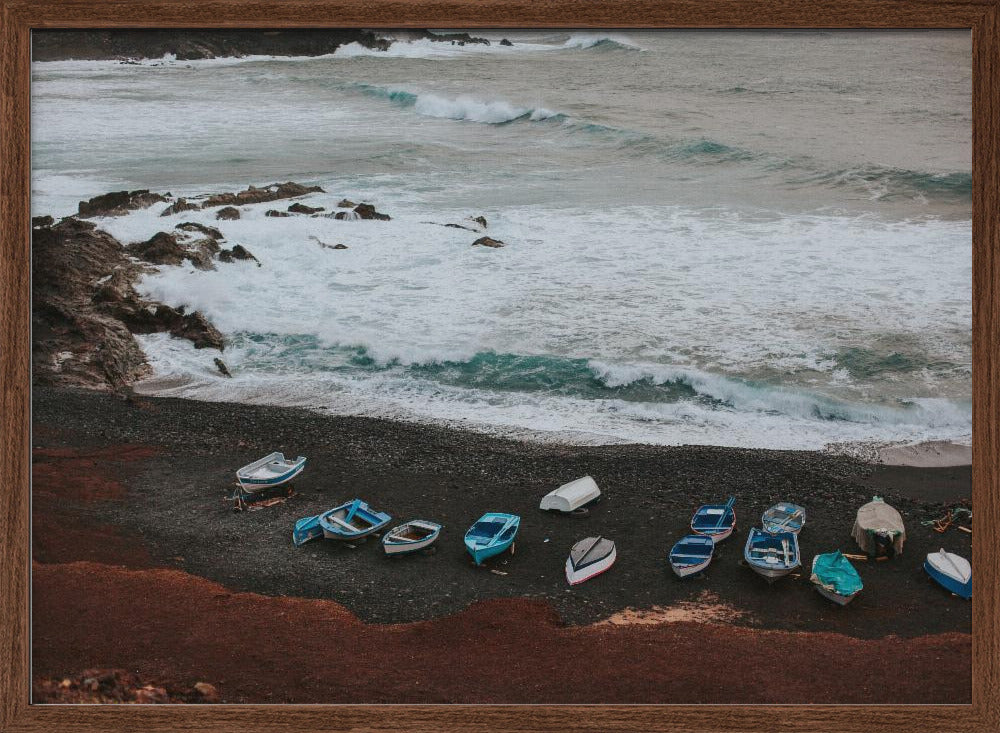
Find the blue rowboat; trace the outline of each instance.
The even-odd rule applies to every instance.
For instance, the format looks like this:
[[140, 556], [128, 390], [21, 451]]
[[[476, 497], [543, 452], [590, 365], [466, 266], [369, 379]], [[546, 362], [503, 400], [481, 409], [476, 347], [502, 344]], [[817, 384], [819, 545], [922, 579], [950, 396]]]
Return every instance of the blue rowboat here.
[[681, 579], [702, 571], [710, 564], [714, 551], [714, 540], [710, 537], [692, 534], [684, 537], [675, 544], [669, 554], [668, 559], [672, 569]]
[[927, 554], [924, 568], [928, 575], [947, 590], [965, 599], [971, 599], [972, 581], [971, 564], [965, 558], [941, 549], [939, 552]]
[[403, 555], [426, 549], [436, 541], [442, 528], [440, 524], [426, 520], [417, 519], [398, 526], [392, 529], [383, 536], [382, 541], [383, 549], [387, 555]]
[[813, 560], [811, 577], [811, 581], [818, 592], [825, 597], [841, 606], [845, 605], [855, 598], [863, 588], [863, 583], [855, 568], [841, 552], [837, 551], [816, 555]]
[[328, 539], [350, 541], [366, 537], [384, 528], [391, 520], [391, 516], [383, 512], [377, 512], [371, 509], [368, 504], [360, 499], [355, 499], [320, 514], [318, 520], [323, 536]]
[[519, 528], [520, 516], [501, 513], [486, 513], [468, 530], [465, 536], [465, 546], [477, 565], [481, 565], [484, 560], [500, 554], [509, 548], [513, 551], [513, 544]]
[[275, 452], [239, 469], [236, 473], [238, 483], [242, 491], [247, 494], [251, 494], [282, 485], [294, 479], [304, 468], [307, 460], [305, 456], [300, 456], [294, 460], [286, 459], [282, 452]]
[[311, 540], [321, 538], [324, 534], [319, 522], [320, 516], [316, 515], [302, 518], [296, 521], [293, 530], [292, 537], [294, 546], [299, 546]]
[[731, 497], [725, 505], [703, 505], [696, 510], [691, 521], [691, 528], [693, 533], [711, 537], [716, 544], [729, 537], [735, 529], [736, 519], [734, 508], [735, 498]]
[[771, 582], [789, 574], [800, 566], [800, 555], [797, 535], [791, 532], [769, 533], [757, 528], [750, 529], [744, 552], [745, 561], [753, 570]]
[[762, 516], [762, 526], [763, 530], [770, 533], [785, 532], [791, 532], [798, 534], [806, 522], [806, 513], [804, 507], [788, 502], [780, 502], [766, 510]]

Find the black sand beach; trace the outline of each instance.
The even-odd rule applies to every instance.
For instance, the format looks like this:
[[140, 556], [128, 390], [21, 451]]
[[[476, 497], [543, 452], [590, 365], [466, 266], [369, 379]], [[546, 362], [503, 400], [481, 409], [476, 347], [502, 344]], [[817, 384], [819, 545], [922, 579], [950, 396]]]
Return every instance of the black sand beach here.
[[[968, 469], [947, 469], [949, 480], [940, 480], [941, 469], [877, 468], [847, 458], [814, 453], [694, 447], [574, 447], [523, 443], [465, 431], [363, 418], [330, 417], [303, 410], [149, 398], [124, 399], [99, 392], [38, 388], [34, 398], [35, 449], [146, 445], [156, 450], [130, 472], [121, 500], [88, 505], [88, 515], [137, 540], [152, 565], [179, 569], [241, 591], [334, 600], [368, 623], [399, 623], [442, 617], [489, 598], [525, 597], [547, 601], [566, 624], [591, 624], [633, 608], [642, 611], [688, 603], [705, 605], [728, 622], [758, 628], [836, 632], [862, 638], [970, 631], [970, 608], [931, 583], [921, 568], [924, 555], [943, 546], [968, 557], [972, 536], [953, 528], [941, 536], [920, 523], [943, 513], [939, 504], [969, 497]], [[908, 538], [904, 554], [894, 562], [856, 563], [866, 585], [863, 594], [847, 609], [836, 608], [811, 589], [807, 570], [772, 586], [740, 564], [747, 528], [756, 524], [763, 509], [781, 499], [805, 504], [809, 520], [801, 536], [804, 568], [818, 552], [858, 550], [849, 536], [856, 509], [877, 492], [900, 510], [907, 523]], [[358, 496], [400, 521], [423, 516], [445, 524], [436, 554], [388, 560], [374, 539], [354, 549], [323, 540], [296, 549], [289, 538], [293, 521]], [[685, 532], [694, 506], [735, 495], [739, 533], [721, 545], [705, 577], [679, 581], [664, 560], [669, 547]], [[236, 514], [223, 498], [232, 491], [234, 469], [273, 449], [309, 456], [309, 464], [287, 503]], [[474, 568], [462, 545], [463, 531], [484, 511], [509, 511], [523, 516], [515, 553]], [[620, 560], [606, 575], [571, 590], [562, 575], [565, 558], [575, 540], [598, 534], [615, 539]], [[585, 518], [539, 512], [538, 499], [557, 485], [586, 474], [593, 475], [605, 494]], [[44, 536], [36, 526], [37, 560], [47, 562]], [[115, 450], [102, 454], [113, 463]]]

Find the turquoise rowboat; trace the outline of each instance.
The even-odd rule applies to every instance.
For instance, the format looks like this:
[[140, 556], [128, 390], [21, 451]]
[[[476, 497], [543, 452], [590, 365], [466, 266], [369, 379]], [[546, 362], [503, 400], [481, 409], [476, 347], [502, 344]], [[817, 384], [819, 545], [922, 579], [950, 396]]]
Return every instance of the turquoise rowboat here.
[[339, 540], [348, 542], [366, 537], [385, 528], [391, 520], [391, 516], [387, 513], [375, 511], [365, 502], [360, 499], [354, 499], [319, 515], [318, 524], [325, 539]]
[[519, 528], [520, 516], [501, 513], [486, 513], [468, 530], [465, 536], [465, 546], [478, 567], [486, 559], [500, 554], [510, 548], [512, 552], [515, 538]]

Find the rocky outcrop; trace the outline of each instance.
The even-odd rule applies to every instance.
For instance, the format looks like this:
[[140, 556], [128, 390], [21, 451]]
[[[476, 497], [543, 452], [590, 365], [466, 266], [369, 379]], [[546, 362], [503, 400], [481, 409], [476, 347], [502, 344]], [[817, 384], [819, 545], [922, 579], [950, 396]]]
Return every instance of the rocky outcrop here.
[[240, 210], [232, 206], [227, 206], [216, 212], [216, 220], [237, 220], [241, 218]]
[[365, 203], [361, 203], [356, 205], [351, 213], [347, 212], [338, 212], [332, 217], [339, 220], [363, 219], [368, 220], [391, 220], [391, 216], [377, 212], [373, 205]]
[[287, 210], [288, 212], [293, 213], [312, 214], [324, 211], [324, 207], [310, 207], [298, 202], [289, 206]]
[[297, 197], [316, 192], [322, 193], [323, 189], [318, 186], [306, 186], [293, 182], [271, 184], [261, 188], [250, 186], [246, 190], [235, 193], [223, 193], [210, 196], [202, 202], [202, 208], [211, 208], [217, 206], [241, 206]]
[[[187, 314], [182, 309], [143, 299], [134, 288], [134, 283], [144, 270], [144, 266], [131, 260], [125, 247], [111, 235], [97, 229], [93, 223], [69, 217], [56, 224], [38, 226], [32, 230], [32, 335], [33, 378], [40, 383], [54, 383], [93, 387], [125, 387], [148, 373], [148, 363], [132, 334], [163, 332], [191, 340], [198, 347], [223, 348], [223, 336], [198, 312]], [[162, 238], [151, 249], [168, 243]]]
[[505, 243], [487, 236], [484, 236], [473, 242], [472, 246], [481, 246], [493, 248], [501, 248], [505, 246]]
[[190, 242], [179, 241], [176, 235], [159, 232], [144, 242], [130, 244], [126, 249], [130, 254], [150, 264], [163, 265], [181, 265], [185, 261], [189, 261], [194, 267], [204, 270], [214, 269], [211, 258], [221, 250], [215, 238], [207, 237]]
[[352, 208], [356, 206], [356, 203], [349, 200], [345, 198], [340, 201], [337, 205], [338, 208]]
[[176, 228], [183, 231], [192, 232], [198, 232], [216, 240], [220, 240], [224, 239], [224, 235], [216, 228], [204, 225], [194, 222], [185, 222], [177, 225]]
[[264, 213], [266, 217], [277, 217], [279, 218], [292, 216], [288, 212], [284, 212], [273, 209], [268, 210]]
[[[170, 54], [181, 60], [244, 56], [252, 54], [287, 56], [313, 56], [333, 53], [342, 45], [354, 42], [371, 49], [386, 50], [393, 42], [371, 31], [347, 29], [224, 30], [192, 29], [144, 30], [121, 29], [117, 30], [41, 30], [32, 36], [32, 56], [34, 61], [78, 59], [106, 59], [110, 60], [155, 59]], [[412, 36], [433, 37], [425, 31], [411, 31]]]
[[214, 358], [214, 363], [217, 369], [222, 375], [226, 377], [231, 378], [232, 376], [227, 366], [223, 360], [218, 357]]
[[241, 245], [236, 245], [231, 249], [222, 249], [218, 254], [219, 261], [224, 262], [231, 262], [236, 261], [251, 260], [257, 263], [258, 267], [262, 266], [257, 258], [245, 248]]
[[178, 198], [175, 202], [166, 208], [161, 214], [161, 216], [167, 216], [186, 211], [195, 210], [199, 208], [197, 205], [190, 203], [184, 198]]
[[78, 208], [78, 217], [89, 218], [100, 216], [116, 216], [123, 215], [133, 210], [147, 208], [155, 203], [168, 201], [167, 198], [159, 194], [152, 193], [148, 190], [138, 190], [134, 191], [122, 191], [107, 193], [79, 203]]

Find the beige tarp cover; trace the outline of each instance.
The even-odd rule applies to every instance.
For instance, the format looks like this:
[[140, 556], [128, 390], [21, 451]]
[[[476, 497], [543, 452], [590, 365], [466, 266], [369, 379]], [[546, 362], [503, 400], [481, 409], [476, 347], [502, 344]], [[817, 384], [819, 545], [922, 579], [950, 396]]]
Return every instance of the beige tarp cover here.
[[853, 538], [865, 553], [873, 554], [875, 550], [871, 532], [883, 532], [891, 533], [894, 537], [894, 549], [897, 554], [902, 552], [905, 539], [905, 528], [902, 517], [897, 510], [879, 499], [866, 504], [859, 509], [852, 533]]

